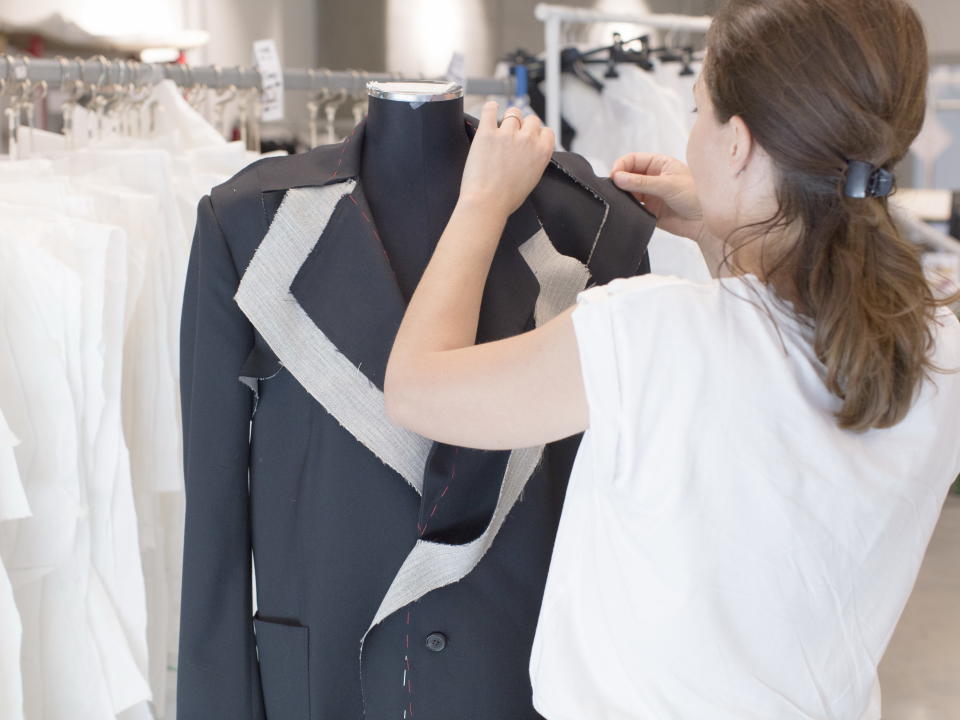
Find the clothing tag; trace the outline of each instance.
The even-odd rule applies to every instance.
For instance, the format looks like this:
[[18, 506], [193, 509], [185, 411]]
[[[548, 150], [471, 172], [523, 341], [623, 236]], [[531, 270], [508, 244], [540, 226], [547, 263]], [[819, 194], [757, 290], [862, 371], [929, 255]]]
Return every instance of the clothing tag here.
[[284, 119], [284, 88], [283, 73], [275, 41], [272, 39], [256, 40], [253, 45], [254, 62], [261, 75], [261, 120], [266, 121], [278, 121]]
[[453, 52], [447, 71], [447, 79], [457, 83], [466, 91], [466, 82], [465, 57], [463, 53], [459, 52]]

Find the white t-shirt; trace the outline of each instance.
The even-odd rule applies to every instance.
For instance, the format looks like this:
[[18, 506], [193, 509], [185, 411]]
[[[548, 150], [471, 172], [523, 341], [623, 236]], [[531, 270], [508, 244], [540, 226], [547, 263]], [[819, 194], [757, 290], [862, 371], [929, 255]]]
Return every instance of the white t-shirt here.
[[[907, 418], [893, 428], [859, 433], [840, 430], [833, 415], [841, 403], [824, 386], [807, 330], [776, 306], [769, 290], [754, 276], [704, 283], [647, 275], [584, 290], [573, 313], [591, 419], [570, 479], [529, 667], [536, 709], [549, 720], [877, 720], [880, 716], [877, 668], [910, 593], [948, 488], [960, 469], [960, 374], [937, 374], [925, 385]], [[940, 367], [960, 368], [960, 323], [944, 309], [937, 325], [935, 360]]]

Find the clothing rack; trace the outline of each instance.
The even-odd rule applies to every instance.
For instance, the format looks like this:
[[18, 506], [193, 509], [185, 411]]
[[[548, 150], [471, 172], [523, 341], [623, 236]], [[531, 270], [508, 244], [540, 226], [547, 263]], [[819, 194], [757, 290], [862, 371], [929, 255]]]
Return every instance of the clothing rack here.
[[536, 18], [544, 23], [544, 32], [546, 56], [546, 81], [547, 85], [545, 122], [560, 138], [561, 126], [561, 36], [563, 24], [588, 24], [602, 22], [619, 22], [642, 25], [655, 29], [678, 30], [705, 34], [712, 20], [709, 16], [691, 16], [671, 14], [637, 14], [604, 12], [589, 9], [539, 3], [534, 10]]
[[[100, 56], [89, 59], [38, 59], [21, 56], [1, 55], [0, 60], [0, 77], [7, 85], [25, 80], [63, 86], [75, 81], [99, 85], [117, 83], [147, 85], [170, 79], [182, 86], [200, 85], [217, 89], [225, 89], [232, 86], [238, 89], [261, 87], [260, 71], [253, 67], [190, 66], [183, 64], [164, 64], [108, 59]], [[368, 81], [427, 81], [435, 78], [405, 78], [394, 74], [382, 72], [371, 73], [359, 70], [335, 71], [296, 68], [283, 70], [284, 89], [305, 91], [340, 90], [361, 93]], [[464, 94], [512, 96], [516, 87], [513, 78], [469, 78], [465, 80]]]

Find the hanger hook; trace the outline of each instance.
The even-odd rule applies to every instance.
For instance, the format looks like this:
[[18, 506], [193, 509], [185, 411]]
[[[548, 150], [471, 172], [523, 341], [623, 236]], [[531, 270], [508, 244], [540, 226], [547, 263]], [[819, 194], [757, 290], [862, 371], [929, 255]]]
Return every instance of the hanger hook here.
[[15, 73], [16, 58], [12, 55], [5, 53], [4, 52], [3, 57], [5, 61], [7, 70], [6, 79], [13, 83], [17, 81]]
[[65, 95], [67, 95], [66, 81], [66, 77], [69, 65], [68, 61], [65, 56], [58, 55], [54, 57], [60, 67], [60, 86], [61, 92]]
[[97, 61], [100, 68], [100, 72], [97, 81], [90, 88], [99, 90], [107, 78], [109, 65], [109, 60], [103, 55], [101, 54], [94, 57], [93, 60]]

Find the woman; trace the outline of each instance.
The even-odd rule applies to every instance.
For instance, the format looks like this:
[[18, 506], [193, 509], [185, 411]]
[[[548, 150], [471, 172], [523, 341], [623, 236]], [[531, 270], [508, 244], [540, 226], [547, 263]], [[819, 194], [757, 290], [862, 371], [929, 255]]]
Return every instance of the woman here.
[[387, 369], [386, 400], [393, 421], [441, 442], [492, 449], [534, 446], [586, 430], [570, 482], [529, 664], [536, 708], [549, 720], [611, 718], [876, 720], [880, 715], [876, 669], [910, 592], [948, 486], [960, 468], [960, 374], [960, 324], [931, 297], [915, 252], [891, 222], [887, 201], [894, 167], [922, 126], [927, 69], [925, 39], [917, 17], [904, 0], [729, 0], [716, 16], [708, 38], [707, 62], [695, 92], [699, 115], [688, 145], [689, 168], [674, 159], [635, 154], [618, 161], [614, 181], [647, 203], [665, 229], [697, 240], [719, 277], [707, 285], [653, 275], [622, 280], [581, 292], [577, 305], [534, 332], [473, 347], [482, 289], [503, 224], [535, 184], [550, 157], [555, 137], [536, 120], [508, 113], [498, 128], [495, 105], [487, 104], [464, 172], [460, 200], [403, 319]]

